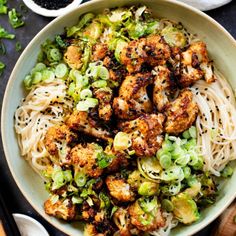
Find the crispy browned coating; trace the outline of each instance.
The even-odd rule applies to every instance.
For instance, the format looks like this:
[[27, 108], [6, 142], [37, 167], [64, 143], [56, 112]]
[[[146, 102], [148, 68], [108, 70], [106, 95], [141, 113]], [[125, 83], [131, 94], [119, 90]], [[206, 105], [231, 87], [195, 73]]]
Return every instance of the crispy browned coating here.
[[118, 200], [122, 202], [127, 202], [132, 201], [135, 199], [135, 195], [134, 194], [130, 188], [130, 186], [123, 178], [115, 176], [109, 175], [106, 179], [106, 184], [111, 196]]
[[193, 95], [191, 91], [187, 89], [181, 91], [177, 98], [170, 104], [166, 111], [167, 120], [165, 124], [165, 130], [167, 133], [177, 135], [182, 132], [186, 130], [192, 125], [196, 118], [199, 110], [197, 105], [193, 100], [192, 102]]
[[60, 218], [66, 220], [71, 220], [75, 219], [76, 215], [76, 210], [75, 205], [72, 204], [71, 200], [65, 199], [67, 200], [61, 201], [63, 200], [57, 200], [56, 203], [53, 203], [50, 197], [49, 199], [45, 201], [44, 205], [44, 209], [47, 214], [53, 216], [57, 216], [55, 217]]
[[157, 150], [161, 147], [163, 139], [162, 133], [163, 133], [164, 128], [163, 128], [165, 117], [163, 114], [153, 114], [149, 115], [145, 114], [136, 119], [131, 121], [127, 121], [120, 124], [120, 128], [122, 131], [127, 133], [131, 135], [132, 145], [132, 149], [135, 150], [135, 154], [140, 157], [152, 156], [156, 154]]
[[131, 236], [131, 234], [130, 230], [132, 225], [131, 224], [129, 216], [127, 209], [121, 207], [117, 209], [113, 216], [113, 220], [116, 225], [119, 229], [119, 235], [122, 236]]
[[109, 121], [111, 118], [113, 112], [111, 104], [112, 101], [113, 91], [108, 87], [104, 88], [97, 89], [94, 93], [95, 97], [99, 100], [99, 106], [98, 110], [99, 114], [99, 118], [105, 121]]
[[125, 77], [127, 73], [125, 68], [123, 67], [125, 66], [120, 65], [117, 61], [112, 53], [109, 53], [109, 55], [105, 57], [103, 61], [103, 65], [108, 69], [109, 73], [109, 80], [111, 80], [117, 87]]
[[202, 42], [195, 42], [190, 45], [190, 47], [184, 52], [182, 52], [181, 57], [181, 63], [180, 76], [179, 83], [182, 87], [186, 87], [191, 85], [198, 80], [203, 79], [205, 79], [207, 83], [210, 83], [215, 81], [215, 77], [213, 73], [213, 69], [212, 62], [209, 60], [207, 51], [206, 44]]
[[163, 65], [167, 62], [166, 61], [170, 56], [170, 49], [169, 47], [161, 36], [157, 35], [152, 35], [154, 36], [148, 36], [147, 38], [143, 38], [136, 40], [130, 41], [126, 47], [122, 50], [121, 55], [121, 63], [125, 65], [129, 73], [140, 72], [143, 68], [143, 66], [147, 65], [147, 64], [151, 66]]
[[83, 64], [81, 59], [82, 57], [82, 52], [80, 48], [81, 47], [79, 47], [75, 45], [70, 45], [72, 46], [67, 47], [67, 49], [64, 55], [64, 59], [67, 64], [73, 69], [80, 69], [82, 65]]
[[98, 147], [98, 145], [94, 143], [89, 143], [85, 146], [87, 147], [84, 147], [80, 144], [79, 144], [72, 149], [70, 154], [71, 162], [75, 169], [82, 172], [91, 177], [96, 178], [100, 176], [102, 174], [103, 170], [98, 165], [96, 160], [97, 158], [97, 153], [102, 150]]
[[[150, 216], [146, 213], [143, 211], [138, 202], [138, 200], [136, 200], [136, 202], [129, 206], [128, 211], [128, 212], [130, 215], [131, 220], [131, 224], [132, 224], [140, 230], [142, 231], [149, 232], [153, 231], [165, 225], [165, 221], [160, 208], [158, 208], [156, 213], [154, 217], [153, 215], [151, 222], [150, 220]], [[150, 223], [146, 224], [145, 222], [148, 221], [150, 221]]]
[[88, 112], [82, 111], [74, 111], [68, 118], [66, 121], [66, 125], [71, 129], [77, 131], [81, 131], [90, 135], [107, 141], [111, 140], [111, 135], [108, 131], [103, 129], [98, 125], [96, 121], [95, 121], [89, 116]]
[[97, 61], [102, 60], [104, 59], [108, 52], [108, 45], [104, 43], [98, 43], [94, 45], [92, 49], [93, 49], [92, 52], [91, 60], [93, 61]]
[[154, 79], [153, 98], [153, 102], [156, 106], [158, 111], [162, 112], [166, 105], [168, 104], [169, 100], [168, 96], [173, 93], [176, 89], [176, 84], [174, 80], [175, 79], [172, 79], [170, 70], [167, 68], [163, 66], [159, 66], [155, 68], [156, 75]]
[[135, 75], [130, 75], [126, 77], [124, 81], [122, 83], [119, 90], [119, 97], [115, 98], [113, 101], [113, 108], [115, 113], [118, 118], [123, 119], [128, 119], [128, 120], [136, 118], [138, 116], [143, 113], [151, 113], [153, 108], [150, 100], [147, 93], [147, 86], [152, 83], [153, 79], [152, 75], [149, 73], [139, 73]]
[[[64, 164], [68, 164], [70, 161], [68, 157], [68, 154], [70, 150], [70, 145], [76, 141], [77, 137], [77, 135], [71, 131], [70, 130], [66, 125], [57, 125], [50, 127], [47, 131], [44, 140], [45, 146], [50, 155], [57, 157], [59, 157], [60, 162]], [[63, 152], [64, 159], [62, 156], [62, 153], [60, 152]]]

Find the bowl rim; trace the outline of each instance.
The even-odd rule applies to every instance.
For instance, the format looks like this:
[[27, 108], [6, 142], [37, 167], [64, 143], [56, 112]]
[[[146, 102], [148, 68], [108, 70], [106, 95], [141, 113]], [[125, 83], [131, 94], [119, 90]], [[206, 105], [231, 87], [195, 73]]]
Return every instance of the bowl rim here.
[[69, 4], [65, 7], [57, 9], [56, 10], [52, 9], [52, 10], [44, 8], [39, 5], [32, 0], [23, 0], [24, 4], [30, 9], [34, 12], [40, 15], [48, 17], [55, 17], [63, 15], [72, 10], [79, 5], [82, 1], [83, 0], [74, 0]]
[[[15, 72], [21, 61], [25, 56], [28, 50], [37, 38], [39, 38], [41, 34], [62, 18], [73, 12], [75, 12], [82, 8], [83, 9], [91, 5], [95, 4], [99, 4], [99, 2], [104, 2], [107, 0], [97, 0], [95, 1], [91, 1], [84, 3], [76, 8], [68, 12], [64, 15], [59, 16], [53, 20], [39, 31], [29, 43], [20, 56], [17, 61], [12, 71], [6, 86], [3, 99], [1, 113], [1, 122], [2, 138], [3, 148], [6, 160], [12, 176], [16, 184], [25, 198], [33, 208], [40, 216], [48, 221], [52, 225], [64, 233], [67, 234], [67, 233], [62, 224], [60, 224], [55, 221], [51, 221], [49, 216], [41, 212], [40, 207], [35, 205], [31, 200], [31, 199], [23, 189], [15, 173], [10, 161], [9, 154], [7, 147], [7, 136], [4, 131], [4, 124], [6, 121], [5, 117], [7, 106], [7, 100], [9, 91], [14, 80], [12, 79]], [[209, 16], [205, 13], [185, 3], [174, 0], [160, 0], [172, 4], [177, 5], [189, 11], [191, 11], [215, 25], [231, 42], [236, 48], [236, 41], [230, 33], [221, 25], [215, 20]], [[230, 204], [234, 200], [236, 196], [236, 190], [235, 193], [229, 197], [227, 202], [221, 207], [219, 211], [214, 214], [211, 218], [206, 221], [202, 221], [199, 226], [191, 231], [191, 234], [195, 234], [204, 228], [216, 219]], [[132, 3], [128, 0], [126, 0], [128, 4]], [[119, 2], [120, 0], [115, 1]]]

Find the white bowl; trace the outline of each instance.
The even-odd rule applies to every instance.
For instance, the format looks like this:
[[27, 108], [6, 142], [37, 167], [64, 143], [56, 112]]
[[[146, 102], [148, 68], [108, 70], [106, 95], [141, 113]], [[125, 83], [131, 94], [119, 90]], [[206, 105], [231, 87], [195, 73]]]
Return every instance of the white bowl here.
[[[39, 5], [38, 5], [32, 0], [23, 0], [26, 6], [36, 13], [43, 16], [50, 17], [56, 17], [65, 14], [70, 11], [78, 7], [82, 1], [83, 0], [74, 0], [68, 5], [66, 7], [55, 10], [51, 10], [44, 8]], [[47, 0], [49, 1], [51, 0]]]
[[[168, 0], [100, 0], [88, 2], [84, 4], [63, 16], [57, 18], [45, 27], [29, 44], [20, 57], [11, 75], [5, 92], [2, 109], [2, 122], [1, 126], [3, 145], [8, 164], [12, 174], [18, 186], [26, 198], [35, 209], [49, 222], [62, 231], [69, 235], [83, 236], [83, 232], [77, 223], [67, 223], [45, 214], [43, 207], [43, 202], [49, 197], [43, 185], [43, 181], [23, 158], [20, 157], [20, 153], [13, 125], [14, 123], [13, 117], [16, 109], [20, 102], [20, 99], [25, 96], [22, 84], [24, 78], [32, 68], [36, 62], [40, 46], [47, 38], [53, 38], [54, 36], [63, 32], [65, 27], [77, 24], [79, 16], [87, 12], [100, 12], [105, 8], [111, 8], [117, 6], [140, 4], [146, 5], [152, 9], [154, 15], [158, 17], [165, 17], [178, 22], [182, 22], [187, 29], [192, 33], [197, 33], [199, 37], [207, 43], [209, 53], [219, 71], [228, 79], [234, 89], [236, 89], [236, 77], [235, 70], [236, 64], [235, 60], [236, 56], [236, 42], [230, 34], [226, 30], [210, 17], [196, 9], [180, 2]], [[232, 202], [236, 195], [236, 170], [232, 177], [223, 183], [222, 188], [215, 204], [203, 210], [201, 219], [197, 222], [188, 226], [180, 226], [173, 230], [171, 235], [178, 236], [187, 236], [192, 235], [206, 226], [222, 213], [225, 208]]]
[[17, 213], [14, 213], [13, 216], [15, 221], [22, 236], [49, 236], [49, 235], [45, 228], [37, 221], [31, 217], [29, 217], [29, 216]]

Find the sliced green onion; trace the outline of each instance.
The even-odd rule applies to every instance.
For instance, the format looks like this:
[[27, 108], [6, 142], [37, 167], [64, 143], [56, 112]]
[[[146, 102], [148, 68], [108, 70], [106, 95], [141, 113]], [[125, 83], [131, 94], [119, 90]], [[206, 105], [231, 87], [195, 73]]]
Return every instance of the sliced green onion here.
[[106, 67], [102, 66], [99, 66], [98, 71], [98, 77], [104, 80], [108, 80], [109, 78], [109, 72]]
[[87, 179], [84, 173], [80, 172], [76, 172], [74, 178], [75, 182], [78, 187], [83, 187], [86, 183]]
[[61, 60], [62, 56], [59, 50], [60, 49], [54, 48], [53, 48], [49, 50], [47, 54], [47, 59], [51, 62], [55, 62], [56, 60], [56, 62]]
[[13, 9], [8, 12], [9, 21], [11, 25], [13, 28], [17, 28], [22, 26], [24, 25], [24, 21], [21, 19], [21, 15], [16, 11], [17, 10], [13, 8]]
[[0, 76], [1, 76], [5, 68], [5, 64], [4, 63], [0, 61]]
[[14, 39], [15, 37], [15, 35], [13, 34], [11, 34], [5, 30], [1, 25], [0, 27], [0, 38], [10, 39]]
[[183, 138], [188, 139], [191, 137], [189, 131], [190, 130], [185, 130], [187, 131], [184, 131], [182, 135], [183, 135]]
[[196, 139], [197, 135], [196, 127], [195, 126], [191, 126], [189, 129], [189, 133], [192, 138]]
[[82, 204], [83, 203], [83, 199], [77, 196], [72, 196], [72, 200], [71, 198], [73, 204]]
[[191, 168], [187, 166], [186, 165], [183, 169], [184, 174], [184, 178], [187, 179], [191, 176]]
[[68, 95], [72, 96], [73, 95], [75, 91], [75, 86], [76, 88], [75, 83], [71, 82], [73, 83], [70, 83], [68, 90]]
[[92, 108], [98, 105], [98, 100], [94, 98], [88, 98], [84, 101], [79, 101], [79, 102], [76, 107], [77, 110], [80, 111], [88, 111], [89, 108]]
[[170, 167], [170, 168], [166, 170], [161, 173], [161, 179], [165, 181], [171, 181], [175, 180], [182, 181], [184, 178], [184, 173], [181, 167], [177, 166], [174, 166]]
[[171, 141], [167, 140], [165, 140], [162, 144], [162, 148], [164, 151], [168, 151], [169, 152], [173, 151], [173, 145]]
[[183, 154], [185, 155], [179, 156], [177, 159], [176, 157], [175, 164], [177, 164], [183, 167], [187, 165], [189, 163], [190, 159], [190, 155], [187, 153]]
[[27, 90], [30, 90], [32, 87], [32, 79], [30, 75], [27, 75], [24, 80], [23, 83], [24, 81], [24, 85]]
[[42, 80], [42, 73], [40, 72], [35, 72], [32, 77], [32, 84], [35, 84], [33, 85], [40, 83]]
[[226, 166], [221, 173], [221, 176], [225, 178], [228, 178], [232, 176], [233, 172], [233, 168], [230, 166]]
[[55, 75], [54, 72], [51, 71], [47, 69], [46, 69], [42, 71], [42, 81], [45, 81], [50, 82], [54, 80], [55, 79]]
[[71, 170], [67, 170], [63, 172], [65, 181], [68, 182], [70, 182], [71, 181], [73, 177], [72, 178], [72, 174]]
[[82, 99], [91, 98], [92, 96], [92, 91], [89, 89], [83, 89], [80, 93], [80, 98]]
[[53, 182], [52, 186], [52, 190], [54, 190], [58, 189], [64, 185], [65, 184], [64, 180], [64, 176], [63, 171], [59, 170], [57, 170], [53, 172], [52, 177]]
[[86, 76], [82, 76], [82, 75], [77, 73], [76, 76], [76, 87], [78, 88], [82, 88], [88, 85], [89, 81], [87, 77]]
[[22, 46], [20, 42], [16, 42], [15, 46], [15, 50], [18, 52], [22, 50]]
[[66, 65], [63, 63], [61, 63], [57, 65], [55, 69], [55, 76], [58, 78], [64, 78], [66, 77], [68, 73], [68, 69]]
[[109, 196], [104, 193], [105, 192], [101, 192], [99, 193], [100, 205], [101, 210], [103, 208], [107, 208], [107, 210], [110, 206], [110, 200]]
[[161, 164], [162, 168], [166, 169], [170, 168], [170, 167], [172, 164], [171, 155], [170, 153], [166, 153], [166, 154], [161, 155], [159, 160], [160, 162], [160, 166]]
[[7, 10], [8, 10], [7, 6], [4, 5], [0, 3], [0, 14], [7, 14]]
[[104, 80], [99, 80], [97, 81], [96, 81], [92, 83], [92, 87], [97, 88], [102, 88], [107, 87], [107, 82]]

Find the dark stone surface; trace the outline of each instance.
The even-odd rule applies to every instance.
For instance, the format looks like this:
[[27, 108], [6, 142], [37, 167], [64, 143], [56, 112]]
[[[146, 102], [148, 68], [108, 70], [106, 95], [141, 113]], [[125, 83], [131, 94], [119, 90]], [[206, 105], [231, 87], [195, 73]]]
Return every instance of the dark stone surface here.
[[[7, 66], [4, 73], [0, 78], [0, 104], [2, 107], [2, 101], [6, 85], [10, 74], [15, 63], [20, 55], [21, 54], [15, 51], [15, 44], [17, 41], [21, 42], [23, 48], [27, 45], [32, 38], [48, 23], [51, 21], [51, 18], [47, 18], [37, 15], [29, 10], [24, 15], [24, 19], [26, 23], [24, 27], [14, 30], [8, 25], [8, 20], [7, 16], [0, 15], [0, 24], [8, 30], [16, 34], [16, 39], [12, 41], [6, 40], [2, 40], [6, 46], [7, 50], [7, 56], [0, 56], [0, 61], [3, 61]], [[11, 212], [23, 213], [33, 217], [39, 221], [45, 226], [48, 231], [50, 235], [61, 236], [65, 235], [53, 227], [37, 214], [34, 210], [25, 199], [19, 190], [14, 181], [10, 173], [5, 159], [3, 150], [1, 142], [0, 144], [0, 191], [3, 193], [6, 200], [6, 203]], [[229, 4], [214, 10], [205, 12], [212, 17], [221, 24], [236, 38], [236, 1], [234, 0]], [[211, 230], [217, 222], [213, 222], [213, 223], [197, 234], [197, 236], [205, 236], [210, 235]], [[8, 0], [8, 4], [10, 8], [14, 8], [19, 9], [22, 2], [21, 0]]]

